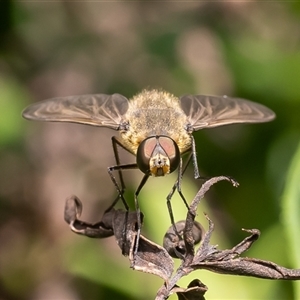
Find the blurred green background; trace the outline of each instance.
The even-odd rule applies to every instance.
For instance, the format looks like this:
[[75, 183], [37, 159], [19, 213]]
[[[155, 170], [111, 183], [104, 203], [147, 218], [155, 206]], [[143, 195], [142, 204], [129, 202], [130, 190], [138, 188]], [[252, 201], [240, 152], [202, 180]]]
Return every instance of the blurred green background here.
[[[215, 185], [200, 206], [198, 219], [207, 227], [202, 213], [206, 211], [216, 224], [213, 240], [221, 249], [230, 248], [246, 237], [240, 228], [256, 228], [262, 231], [261, 237], [246, 255], [272, 261], [287, 267], [300, 268], [299, 248], [300, 154], [296, 154], [300, 133], [300, 2], [294, 2], [160, 1], [86, 2], [2, 1], [0, 5], [0, 299], [154, 299], [157, 290], [163, 283], [160, 278], [130, 270], [127, 258], [123, 257], [114, 239], [95, 240], [75, 235], [63, 220], [64, 201], [67, 196], [75, 194], [82, 200], [84, 207], [83, 220], [95, 222], [101, 218], [103, 211], [117, 195], [107, 173], [107, 167], [114, 164], [110, 138], [115, 132], [108, 130], [73, 124], [37, 123], [21, 119], [21, 110], [30, 103], [53, 97], [92, 93], [120, 93], [129, 98], [144, 88], [162, 88], [176, 95], [189, 94], [204, 94], [227, 95], [249, 99], [267, 105], [277, 113], [277, 119], [270, 123], [255, 125], [239, 125], [201, 131], [195, 134], [199, 167], [203, 176], [230, 175], [239, 181], [240, 187], [236, 189], [226, 182]], [[197, 277], [208, 286], [207, 299], [300, 299], [299, 284], [285, 281], [275, 281], [215, 274], [205, 271], [196, 271], [180, 282], [183, 287]], [[166, 178], [150, 179], [140, 196], [140, 204], [145, 216], [143, 234], [161, 245], [164, 233], [170, 224], [165, 199], [177, 175], [171, 175]], [[183, 180], [183, 191], [190, 202], [201, 185], [194, 179], [192, 165]], [[140, 171], [126, 171], [125, 178], [128, 186], [127, 199], [131, 197], [142, 176]], [[172, 201], [176, 220], [184, 218], [187, 213], [183, 204], [176, 195]], [[134, 162], [134, 158], [120, 150], [124, 162]]]

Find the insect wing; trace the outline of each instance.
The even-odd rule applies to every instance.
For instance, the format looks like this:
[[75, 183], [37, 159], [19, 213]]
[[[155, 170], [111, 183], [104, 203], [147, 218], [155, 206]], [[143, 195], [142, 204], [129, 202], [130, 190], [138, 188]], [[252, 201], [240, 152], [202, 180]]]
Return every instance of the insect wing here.
[[188, 118], [188, 123], [192, 126], [193, 130], [198, 130], [204, 128], [211, 128], [224, 125], [239, 123], [258, 123], [272, 121], [275, 117], [275, 113], [268, 108], [260, 104], [243, 99], [236, 98], [232, 98], [225, 96], [219, 96], [191, 95], [187, 95], [180, 98], [181, 106]]
[[22, 114], [24, 118], [32, 120], [42, 121], [65, 122], [69, 122], [85, 124], [89, 125], [106, 127], [118, 130], [119, 126], [123, 119], [122, 116], [128, 111], [128, 99], [119, 94], [108, 95], [104, 94], [92, 94], [88, 95], [72, 96], [48, 99], [31, 105], [24, 110]]

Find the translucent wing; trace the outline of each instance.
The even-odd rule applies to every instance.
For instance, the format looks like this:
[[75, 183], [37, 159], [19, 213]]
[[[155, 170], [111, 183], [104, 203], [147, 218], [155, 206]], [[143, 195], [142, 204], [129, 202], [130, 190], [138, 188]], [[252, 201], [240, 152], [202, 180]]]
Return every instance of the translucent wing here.
[[215, 96], [193, 95], [187, 95], [180, 98], [181, 106], [187, 117], [188, 123], [192, 126], [195, 131], [204, 128], [211, 128], [228, 124], [243, 123], [254, 123], [267, 122], [273, 120], [275, 117], [275, 113], [268, 108], [260, 104], [243, 99], [236, 98], [232, 98], [225, 96]]
[[125, 114], [128, 108], [128, 99], [119, 94], [108, 95], [102, 94], [96, 94], [92, 95], [70, 96], [67, 97], [54, 98], [35, 103], [26, 108], [23, 112], [23, 117], [31, 120], [44, 121], [71, 122], [106, 127], [118, 130], [120, 124], [123, 120], [122, 116]]

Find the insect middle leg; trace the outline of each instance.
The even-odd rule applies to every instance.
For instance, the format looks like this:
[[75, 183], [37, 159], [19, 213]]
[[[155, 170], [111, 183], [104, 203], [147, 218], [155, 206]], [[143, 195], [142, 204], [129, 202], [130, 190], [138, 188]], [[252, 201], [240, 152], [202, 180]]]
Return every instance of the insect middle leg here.
[[[135, 207], [137, 215], [137, 234], [136, 241], [134, 249], [134, 256], [137, 252], [138, 248], [141, 229], [141, 213], [138, 201], [138, 196], [142, 188], [145, 184], [149, 177], [149, 175], [144, 175], [134, 195]], [[114, 166], [108, 168], [108, 172], [119, 194], [119, 199], [120, 197], [128, 213], [129, 207], [123, 195], [124, 192], [119, 185], [114, 175], [113, 174], [114, 171], [118, 171], [128, 169], [136, 169], [138, 168], [137, 164], [128, 164], [124, 165], [120, 165]], [[124, 242], [126, 237], [127, 236], [124, 236]], [[124, 234], [126, 234], [125, 231]]]
[[[115, 158], [117, 166], [118, 165], [122, 164], [120, 162], [119, 154], [117, 146], [119, 146], [128, 151], [119, 141], [116, 137], [113, 136], [112, 139], [112, 144]], [[123, 179], [122, 170], [123, 169], [119, 169], [119, 177], [122, 189], [123, 194], [125, 190], [125, 184]]]
[[[119, 167], [117, 166], [121, 166], [119, 154], [118, 150], [118, 146], [128, 151], [122, 144], [114, 135], [112, 138], [112, 145], [114, 153], [116, 164], [116, 166], [113, 166], [109, 168], [108, 169], [109, 174], [118, 192], [118, 195], [111, 205], [106, 209], [106, 212], [110, 211], [115, 205], [118, 201], [119, 201], [120, 197], [127, 211], [128, 209], [128, 205], [124, 197], [123, 196], [126, 187], [124, 181], [122, 171], [124, 169], [133, 169], [137, 168], [136, 164], [130, 164], [131, 167], [124, 167], [129, 165], [123, 165], [123, 167], [117, 168]], [[113, 176], [112, 171], [116, 171], [114, 170], [118, 170], [120, 186], [117, 182], [115, 177]]]
[[130, 164], [118, 165], [110, 167], [108, 167], [108, 172], [112, 181], [114, 184], [116, 188], [118, 193], [118, 197], [116, 199], [113, 203], [106, 211], [109, 211], [117, 202], [121, 197], [121, 199], [122, 201], [126, 210], [128, 211], [129, 209], [129, 207], [124, 197], [124, 187], [119, 185], [113, 173], [115, 171], [117, 171], [129, 169], [137, 169], [138, 167], [136, 163], [132, 164]]

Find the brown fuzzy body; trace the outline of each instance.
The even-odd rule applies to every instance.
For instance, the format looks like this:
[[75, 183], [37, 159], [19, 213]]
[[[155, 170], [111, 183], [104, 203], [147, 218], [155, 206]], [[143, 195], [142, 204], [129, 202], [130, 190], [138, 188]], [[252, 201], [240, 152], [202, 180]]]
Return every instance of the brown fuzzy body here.
[[187, 117], [181, 108], [180, 105], [179, 99], [171, 94], [163, 91], [153, 90], [145, 90], [132, 98], [129, 102], [129, 108], [124, 117], [124, 121], [128, 123], [128, 130], [121, 132], [122, 144], [134, 154], [136, 154], [139, 144], [149, 136], [158, 136], [163, 135], [172, 138], [178, 146], [180, 153], [183, 153], [191, 147], [191, 136], [185, 128], [187, 124]]

